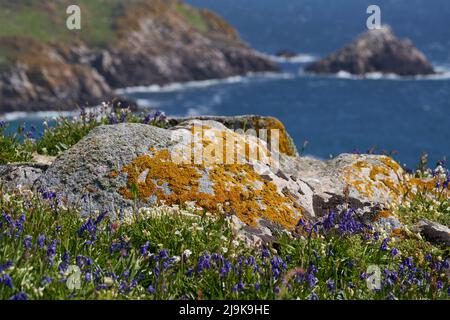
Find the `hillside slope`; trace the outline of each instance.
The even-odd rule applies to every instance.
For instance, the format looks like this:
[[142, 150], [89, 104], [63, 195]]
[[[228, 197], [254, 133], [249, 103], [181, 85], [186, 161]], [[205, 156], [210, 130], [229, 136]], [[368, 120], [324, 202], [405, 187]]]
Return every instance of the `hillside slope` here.
[[72, 3], [67, 0], [47, 2], [0, 0], [0, 112], [60, 109], [65, 110], [74, 108], [78, 105], [95, 104], [112, 97], [114, 89], [130, 86], [159, 84], [226, 77], [250, 72], [277, 71], [276, 65], [252, 50], [241, 40], [237, 32], [221, 18], [207, 10], [195, 9], [177, 0], [112, 0], [78, 1], [81, 8], [82, 29], [73, 31], [66, 29], [66, 7]]

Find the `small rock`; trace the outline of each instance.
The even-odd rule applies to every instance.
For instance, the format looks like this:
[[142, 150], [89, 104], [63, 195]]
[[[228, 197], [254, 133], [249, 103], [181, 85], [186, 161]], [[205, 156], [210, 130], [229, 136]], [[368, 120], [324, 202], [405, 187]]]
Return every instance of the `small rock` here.
[[421, 234], [421, 236], [431, 243], [437, 245], [445, 246], [446, 247], [450, 247], [450, 229], [447, 227], [438, 223], [423, 219], [418, 222], [413, 229]]

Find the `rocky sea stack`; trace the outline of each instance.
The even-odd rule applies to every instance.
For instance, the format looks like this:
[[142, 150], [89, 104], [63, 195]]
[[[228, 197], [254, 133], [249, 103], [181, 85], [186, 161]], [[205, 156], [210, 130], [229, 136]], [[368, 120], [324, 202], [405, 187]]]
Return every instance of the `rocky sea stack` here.
[[369, 73], [378, 72], [386, 74], [396, 74], [402, 76], [429, 75], [435, 73], [433, 67], [427, 60], [424, 54], [417, 49], [409, 39], [400, 39], [396, 37], [390, 27], [384, 26], [382, 29], [369, 31], [363, 34], [353, 42], [336, 52], [306, 67], [306, 72], [321, 73], [336, 73], [343, 71], [358, 75], [363, 75]]
[[[86, 104], [96, 104], [114, 95], [114, 89], [132, 86], [140, 86], [227, 77], [252, 72], [275, 71], [278, 67], [266, 58], [255, 52], [241, 40], [237, 31], [221, 18], [210, 11], [197, 9], [177, 0], [156, 0], [102, 1], [101, 6], [94, 1], [81, 3], [82, 30], [67, 30], [65, 10], [72, 2], [65, 0], [54, 2], [40, 2], [0, 0], [1, 10], [9, 14], [10, 19], [2, 21], [2, 30], [0, 34], [0, 112], [69, 109]], [[17, 26], [16, 21], [26, 21]], [[35, 21], [39, 16], [43, 16], [39, 21]], [[41, 28], [35, 28], [37, 22]]]

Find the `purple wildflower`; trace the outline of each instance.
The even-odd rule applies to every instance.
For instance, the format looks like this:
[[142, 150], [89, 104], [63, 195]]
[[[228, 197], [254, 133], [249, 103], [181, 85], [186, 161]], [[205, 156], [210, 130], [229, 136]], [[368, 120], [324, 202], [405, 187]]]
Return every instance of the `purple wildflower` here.
[[329, 292], [334, 292], [335, 288], [335, 283], [332, 279], [328, 279], [326, 283], [327, 283], [327, 287]]
[[37, 241], [38, 246], [41, 248], [43, 248], [45, 244], [45, 235], [39, 235]]
[[25, 235], [24, 244], [23, 242], [24, 247], [26, 250], [30, 250], [32, 247], [32, 236], [28, 235], [26, 237]]
[[27, 300], [28, 298], [27, 294], [23, 292], [20, 292], [16, 294], [11, 297], [10, 300]]
[[0, 283], [3, 282], [3, 284], [11, 289], [13, 289], [14, 285], [13, 287], [13, 282], [9, 274], [4, 274], [3, 276], [3, 280], [0, 276]]
[[391, 255], [393, 256], [397, 256], [399, 253], [398, 249], [394, 248], [391, 250]]
[[381, 247], [380, 245], [380, 250], [383, 251], [387, 251], [388, 249], [388, 244], [390, 240], [390, 238], [385, 238], [382, 242]]

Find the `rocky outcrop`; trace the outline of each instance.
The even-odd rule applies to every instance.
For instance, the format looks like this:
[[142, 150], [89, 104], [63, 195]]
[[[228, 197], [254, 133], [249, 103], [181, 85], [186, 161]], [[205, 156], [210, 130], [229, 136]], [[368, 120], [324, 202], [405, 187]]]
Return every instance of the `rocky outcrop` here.
[[[230, 216], [235, 233], [251, 245], [274, 241], [279, 231], [296, 231], [299, 220], [313, 225], [332, 214], [351, 212], [358, 222], [377, 230], [382, 229], [399, 236], [410, 232], [401, 224], [402, 218], [395, 215], [396, 208], [415, 198], [418, 192], [439, 193], [439, 197], [450, 195], [450, 189], [436, 189], [437, 177], [417, 178], [408, 174], [391, 157], [380, 155], [344, 154], [327, 161], [282, 152], [275, 138], [283, 135], [274, 132], [268, 140], [266, 129], [278, 129], [277, 120], [269, 117], [241, 116], [230, 117], [170, 118], [168, 129], [142, 124], [127, 123], [97, 127], [78, 143], [56, 159], [40, 159], [51, 164], [45, 166], [21, 164], [0, 167], [0, 182], [6, 190], [33, 185], [35, 191], [57, 194], [62, 205], [77, 208], [82, 214], [91, 214], [96, 211], [106, 211], [115, 218], [140, 216], [147, 208], [164, 206], [197, 208], [196, 212]], [[447, 245], [449, 229], [430, 222], [423, 222], [416, 227], [416, 232], [432, 243]]]
[[268, 136], [269, 148], [270, 146], [270, 130], [274, 129], [279, 130], [279, 149], [280, 153], [290, 156], [298, 156], [298, 152], [293, 140], [282, 123], [277, 119], [273, 117], [267, 117], [255, 115], [242, 115], [238, 116], [205, 116], [183, 117], [168, 117], [168, 126], [176, 126], [183, 122], [191, 120], [214, 121], [219, 122], [229, 129], [234, 130], [241, 130], [245, 131], [252, 130], [259, 130], [264, 129], [268, 130]]
[[34, 183], [45, 171], [49, 166], [46, 164], [32, 163], [26, 163], [22, 164], [16, 164], [0, 165], [0, 191], [12, 192], [19, 188], [31, 189]]
[[357, 75], [363, 75], [369, 73], [377, 72], [389, 74], [397, 74], [403, 76], [427, 75], [434, 74], [433, 67], [427, 60], [424, 54], [417, 49], [409, 39], [398, 39], [393, 33], [390, 27], [384, 26], [382, 29], [369, 31], [363, 34], [352, 43], [348, 45], [336, 52], [324, 58], [309, 65], [304, 69], [308, 72], [330, 74], [342, 71]]
[[172, 119], [171, 129], [164, 129], [142, 124], [123, 124], [99, 127], [57, 159], [34, 184], [34, 189], [54, 191], [60, 194], [65, 205], [74, 206], [87, 213], [97, 210], [134, 215], [140, 208], [163, 205], [180, 206], [190, 204], [210, 213], [220, 213], [234, 217], [233, 223], [249, 242], [272, 240], [278, 229], [293, 230], [299, 220], [314, 222], [333, 212], [353, 210], [361, 223], [399, 233], [403, 226], [391, 210], [416, 192], [419, 187], [434, 187], [435, 181], [424, 181], [410, 178], [396, 162], [387, 156], [344, 154], [332, 160], [324, 161], [306, 157], [291, 156], [273, 150], [268, 143], [247, 132], [229, 130], [224, 124], [239, 123], [239, 119], [215, 118], [222, 121], [187, 119]]
[[[77, 38], [69, 43], [66, 37], [62, 41], [44, 42], [28, 37], [4, 37], [0, 39], [0, 52], [7, 52], [8, 64], [0, 66], [0, 112], [65, 109], [74, 109], [77, 105], [96, 104], [114, 97], [114, 89], [132, 86], [140, 86], [216, 78], [221, 78], [253, 72], [276, 71], [278, 67], [266, 58], [250, 49], [239, 37], [238, 33], [221, 18], [209, 11], [195, 9], [176, 0], [131, 1], [127, 6], [105, 1], [105, 6], [111, 6], [112, 17], [91, 17], [97, 19], [112, 19], [112, 40], [105, 44], [89, 44], [88, 40]], [[52, 4], [54, 14], [60, 12], [67, 1], [62, 1], [61, 4]]]

